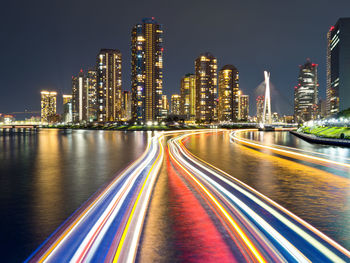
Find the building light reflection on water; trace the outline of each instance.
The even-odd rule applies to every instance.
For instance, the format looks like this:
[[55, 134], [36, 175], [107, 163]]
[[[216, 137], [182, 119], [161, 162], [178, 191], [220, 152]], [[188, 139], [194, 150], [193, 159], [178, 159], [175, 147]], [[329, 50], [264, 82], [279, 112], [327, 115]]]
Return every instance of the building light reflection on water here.
[[[226, 144], [229, 139], [216, 136], [209, 137], [204, 140], [197, 136], [193, 136], [184, 144], [188, 149], [196, 155], [228, 173], [269, 197], [286, 208], [299, 216], [332, 238], [338, 240], [342, 240], [345, 247], [350, 248], [350, 226], [348, 223], [350, 220], [350, 183], [348, 171], [339, 170], [335, 174], [335, 170], [327, 167], [322, 169], [318, 165], [312, 166], [308, 165], [297, 160], [290, 160], [254, 149], [235, 143]], [[252, 138], [262, 140], [262, 137], [257, 137], [258, 131], [253, 134], [245, 134], [245, 138]], [[276, 133], [265, 133], [274, 137]], [[203, 151], [204, 148], [210, 149], [210, 151]], [[341, 151], [345, 156], [346, 154], [342, 149]], [[327, 151], [323, 148], [323, 152]]]

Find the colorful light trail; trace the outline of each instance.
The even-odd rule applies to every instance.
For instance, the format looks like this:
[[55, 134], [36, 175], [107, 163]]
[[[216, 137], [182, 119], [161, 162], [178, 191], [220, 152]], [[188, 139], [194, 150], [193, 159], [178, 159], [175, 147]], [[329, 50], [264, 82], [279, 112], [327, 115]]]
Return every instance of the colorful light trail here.
[[[184, 142], [194, 135], [227, 132], [223, 130], [203, 130], [199, 131], [182, 131], [157, 133], [149, 137], [149, 144], [143, 155], [127, 168], [106, 187], [90, 200], [69, 219], [40, 247], [29, 257], [28, 262], [136, 262], [150, 200], [162, 165], [166, 165], [170, 183], [169, 189], [175, 202], [179, 202], [171, 216], [176, 220], [175, 228], [177, 240], [183, 244], [182, 260], [201, 259], [216, 261], [221, 258], [223, 262], [316, 262], [350, 262], [350, 252], [295, 215], [260, 193], [221, 170], [195, 156], [186, 149]], [[327, 163], [327, 159], [274, 146], [264, 146], [272, 150], [288, 154], [305, 155], [312, 160], [316, 158], [319, 163]], [[239, 137], [233, 132], [231, 139], [254, 146], [265, 147], [262, 145]], [[164, 151], [163, 142], [167, 138], [167, 146]], [[196, 248], [208, 248], [203, 250]]]

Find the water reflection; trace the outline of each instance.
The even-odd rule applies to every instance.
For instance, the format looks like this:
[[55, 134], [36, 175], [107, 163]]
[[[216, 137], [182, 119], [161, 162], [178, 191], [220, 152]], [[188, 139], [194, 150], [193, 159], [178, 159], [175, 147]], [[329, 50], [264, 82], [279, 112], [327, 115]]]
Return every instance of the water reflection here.
[[[297, 162], [272, 155], [267, 152], [254, 150], [235, 143], [230, 143], [228, 133], [209, 136], [199, 136], [193, 137], [185, 143], [189, 150], [198, 156], [251, 186], [277, 202], [307, 221], [347, 248], [350, 249], [350, 180], [344, 176], [338, 176], [331, 173], [326, 169], [321, 170], [319, 166], [315, 167], [307, 165], [302, 162]], [[330, 153], [331, 151], [342, 152], [344, 157], [348, 157], [348, 153], [345, 149], [337, 150], [333, 147], [327, 151], [327, 147], [318, 146], [314, 148], [308, 144], [298, 141], [294, 144], [295, 139], [288, 133], [257, 132], [247, 134], [247, 138], [259, 139], [267, 143], [277, 144], [282, 142], [286, 145], [304, 147], [309, 150], [319, 150], [324, 153]]]
[[145, 133], [137, 132], [93, 131], [83, 130], [65, 131], [49, 129], [51, 130], [42, 130], [37, 134], [24, 134], [0, 136], [0, 206], [3, 214], [0, 218], [0, 237], [2, 256], [8, 262], [15, 262], [22, 261], [35, 249], [70, 215], [97, 190], [112, 179], [117, 171], [124, 169], [131, 162], [141, 155], [146, 145], [147, 138]]

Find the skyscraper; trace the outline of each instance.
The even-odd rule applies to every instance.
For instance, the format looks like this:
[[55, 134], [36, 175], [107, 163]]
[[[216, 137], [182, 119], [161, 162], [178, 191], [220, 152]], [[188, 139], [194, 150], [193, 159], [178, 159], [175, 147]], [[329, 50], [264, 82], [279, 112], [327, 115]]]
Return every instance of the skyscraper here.
[[318, 118], [317, 117], [318, 89], [317, 64], [311, 63], [312, 62], [308, 59], [304, 65], [299, 66], [300, 70], [299, 69], [298, 85], [294, 89], [294, 114], [296, 119], [300, 121], [306, 121]]
[[217, 59], [210, 53], [202, 53], [195, 61], [195, 74], [196, 78], [195, 82], [196, 88], [196, 121], [200, 122], [209, 123], [216, 120], [215, 111], [215, 102], [217, 95]]
[[56, 106], [57, 98], [56, 100], [57, 93], [52, 91], [41, 91], [41, 121], [44, 122], [51, 122], [51, 121], [56, 114]]
[[239, 96], [239, 120], [242, 121], [248, 121], [249, 113], [249, 95], [245, 95], [241, 94]]
[[335, 26], [332, 26], [327, 34], [328, 45], [327, 46], [327, 100], [326, 107], [328, 116], [336, 113], [350, 107], [350, 18], [340, 18], [337, 22]]
[[97, 120], [97, 81], [96, 77], [97, 77], [96, 71], [97, 70], [89, 69], [85, 78], [88, 98], [87, 99], [87, 120], [88, 122], [92, 122]]
[[86, 86], [86, 80], [82, 68], [77, 76], [73, 76], [72, 79], [72, 104], [73, 118], [73, 122], [80, 122], [87, 121], [87, 112], [88, 94], [88, 90]]
[[181, 96], [177, 94], [173, 94], [171, 97], [171, 113], [174, 115], [180, 115], [180, 108], [181, 100]]
[[257, 111], [256, 114], [257, 118], [257, 122], [259, 123], [263, 121], [264, 102], [264, 96], [261, 95], [256, 98], [256, 107]]
[[218, 113], [218, 117], [219, 121], [224, 122], [237, 122], [239, 119], [239, 109], [240, 111], [239, 105], [240, 101], [239, 94], [239, 74], [237, 68], [232, 65], [224, 65], [219, 72], [219, 92]]
[[123, 91], [122, 102], [123, 120], [130, 120], [132, 116], [131, 113], [131, 92], [127, 91]]
[[186, 74], [181, 80], [181, 87], [180, 89], [181, 93], [181, 97], [180, 114], [184, 116], [187, 120], [194, 120], [195, 118], [196, 96], [195, 97], [196, 92], [195, 79], [195, 75], [193, 74]]
[[101, 49], [97, 57], [97, 72], [96, 76], [97, 80], [97, 120], [100, 122], [109, 122], [120, 121], [122, 116], [122, 78], [121, 74], [122, 70], [122, 56], [120, 51], [115, 49]]
[[162, 97], [161, 115], [161, 118], [164, 119], [168, 116], [169, 112], [169, 104], [168, 100], [167, 95], [163, 94]]
[[64, 95], [66, 94], [62, 95], [63, 99], [63, 114], [62, 119], [64, 123], [71, 123], [73, 121], [72, 116], [72, 95]]
[[131, 63], [132, 71], [132, 113], [134, 121], [144, 122], [160, 120], [162, 107], [161, 102], [162, 98], [163, 74], [162, 76], [163, 66], [163, 31], [162, 26], [155, 21], [154, 18], [144, 18], [141, 23], [134, 26], [132, 30], [131, 47], [131, 53], [132, 59]]

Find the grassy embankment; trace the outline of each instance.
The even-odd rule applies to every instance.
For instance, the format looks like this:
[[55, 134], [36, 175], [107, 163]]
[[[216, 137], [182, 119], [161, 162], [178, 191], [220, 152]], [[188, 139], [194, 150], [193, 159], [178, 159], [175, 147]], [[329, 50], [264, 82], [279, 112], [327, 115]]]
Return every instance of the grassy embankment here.
[[311, 134], [315, 135], [319, 137], [329, 138], [338, 139], [350, 139], [350, 128], [346, 127], [324, 127], [316, 126], [314, 127], [301, 127], [301, 131], [307, 134]]

